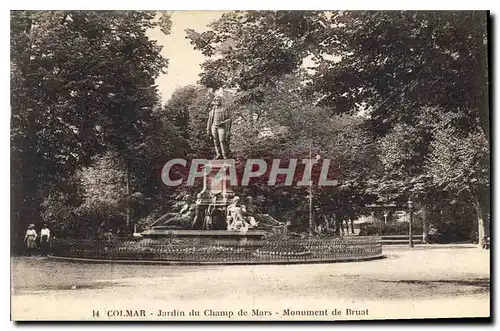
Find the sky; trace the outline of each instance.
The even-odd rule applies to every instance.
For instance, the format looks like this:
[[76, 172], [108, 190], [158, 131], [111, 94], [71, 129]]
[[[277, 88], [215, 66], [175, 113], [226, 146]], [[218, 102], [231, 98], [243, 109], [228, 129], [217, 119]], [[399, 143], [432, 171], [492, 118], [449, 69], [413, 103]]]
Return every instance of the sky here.
[[201, 72], [200, 64], [206, 59], [200, 52], [195, 50], [186, 37], [185, 29], [190, 28], [200, 32], [205, 30], [208, 23], [219, 18], [223, 12], [221, 11], [174, 11], [171, 16], [172, 22], [171, 34], [165, 35], [161, 32], [159, 28], [150, 30], [148, 34], [150, 38], [156, 40], [163, 48], [161, 53], [163, 57], [167, 58], [169, 62], [167, 73], [159, 76], [156, 82], [160, 91], [163, 103], [169, 99], [176, 88], [196, 83]]
[[[163, 103], [169, 100], [172, 94], [176, 88], [197, 83], [201, 70], [200, 64], [207, 58], [194, 48], [186, 37], [185, 29], [193, 29], [198, 32], [205, 31], [209, 23], [220, 18], [224, 11], [173, 11], [171, 14], [172, 24], [171, 33], [168, 35], [163, 34], [158, 27], [150, 30], [146, 33], [150, 38], [157, 41], [159, 45], [164, 46], [160, 54], [169, 61], [167, 73], [160, 75], [156, 81], [161, 97]], [[303, 64], [306, 68], [314, 65], [307, 57]]]

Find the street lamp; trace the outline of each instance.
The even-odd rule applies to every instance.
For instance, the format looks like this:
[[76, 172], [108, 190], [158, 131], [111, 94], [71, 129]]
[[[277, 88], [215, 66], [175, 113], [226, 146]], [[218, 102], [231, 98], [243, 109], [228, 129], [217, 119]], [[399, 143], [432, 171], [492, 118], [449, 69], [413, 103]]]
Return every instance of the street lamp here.
[[408, 200], [409, 218], [409, 247], [414, 247], [412, 235], [412, 231], [413, 205], [411, 198]]
[[[314, 227], [313, 216], [313, 200], [312, 189], [313, 191], [312, 182], [312, 168], [313, 166], [312, 161], [313, 163], [312, 154], [312, 145], [310, 145], [310, 150], [309, 157], [310, 161], [309, 178], [309, 236], [313, 236]], [[320, 155], [316, 155], [316, 160], [318, 160], [322, 157]]]

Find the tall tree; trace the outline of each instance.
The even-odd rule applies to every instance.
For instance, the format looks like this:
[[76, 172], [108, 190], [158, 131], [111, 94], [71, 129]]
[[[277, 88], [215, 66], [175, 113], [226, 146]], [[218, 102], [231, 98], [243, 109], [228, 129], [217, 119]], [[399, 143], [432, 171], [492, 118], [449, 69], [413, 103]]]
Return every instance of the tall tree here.
[[366, 12], [263, 11], [259, 12], [233, 12], [225, 14], [220, 19], [209, 26], [209, 30], [199, 33], [188, 29], [188, 35], [195, 47], [211, 58], [205, 62], [201, 81], [204, 85], [219, 87], [234, 87], [242, 90], [257, 89], [263, 85], [273, 85], [275, 78], [298, 70], [305, 65], [315, 68], [310, 73], [310, 85], [314, 91], [323, 94], [321, 103], [332, 107], [335, 112], [358, 110], [361, 105], [370, 110], [372, 118], [379, 128], [387, 130], [391, 123], [411, 120], [416, 109], [426, 106], [439, 106], [447, 112], [459, 108], [466, 109], [471, 117], [479, 118], [481, 127], [488, 138], [488, 110], [487, 12], [436, 12], [388, 11]]
[[[12, 11], [11, 16], [11, 97], [12, 116], [11, 135], [12, 157], [12, 198], [13, 231], [20, 230], [28, 223], [38, 220], [40, 202], [52, 185], [57, 187], [62, 179], [71, 177], [78, 168], [89, 164], [92, 156], [110, 148], [124, 155], [132, 155], [137, 147], [144, 143], [151, 111], [158, 99], [154, 81], [156, 76], [167, 67], [167, 62], [160, 54], [161, 47], [145, 35], [148, 29], [159, 26], [167, 33], [170, 26], [168, 16], [158, 16], [155, 12], [127, 11]], [[131, 169], [131, 156], [124, 158]]]
[[[205, 63], [201, 83], [213, 87], [235, 88], [250, 96], [251, 100], [262, 100], [262, 91], [277, 84], [283, 76], [307, 70], [302, 80], [310, 102], [326, 110], [329, 116], [342, 113], [363, 114], [370, 119], [370, 129], [382, 150], [380, 160], [385, 172], [372, 172], [372, 182], [376, 187], [371, 192], [405, 202], [411, 194], [420, 196], [421, 201], [429, 200], [442, 189], [443, 185], [436, 186], [424, 165], [434, 139], [441, 139], [435, 133], [431, 117], [457, 113], [463, 114], [461, 121], [454, 122], [459, 137], [475, 135], [480, 129], [488, 145], [489, 139], [487, 36], [487, 12], [437, 12], [389, 11], [367, 12], [359, 11], [333, 12], [268, 11], [264, 12], [238, 12], [225, 14], [204, 32], [187, 31], [195, 47], [210, 57]], [[429, 108], [436, 114], [429, 114]]]
[[482, 130], [463, 132], [455, 122], [462, 122], [466, 114], [451, 114], [446, 116], [436, 129], [436, 139], [432, 141], [428, 165], [428, 170], [435, 183], [447, 191], [458, 196], [465, 195], [472, 203], [476, 211], [478, 230], [478, 244], [482, 248], [484, 237], [489, 236], [489, 181], [489, 149], [488, 142]]

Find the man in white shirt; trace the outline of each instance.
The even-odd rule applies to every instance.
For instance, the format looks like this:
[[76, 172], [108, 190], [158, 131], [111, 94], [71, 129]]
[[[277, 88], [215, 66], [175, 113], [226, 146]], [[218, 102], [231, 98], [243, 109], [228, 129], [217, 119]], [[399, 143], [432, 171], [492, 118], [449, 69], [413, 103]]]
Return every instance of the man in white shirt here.
[[49, 247], [50, 231], [47, 226], [47, 224], [44, 224], [43, 228], [41, 229], [40, 236], [41, 236], [40, 243], [42, 256], [47, 256], [49, 251]]

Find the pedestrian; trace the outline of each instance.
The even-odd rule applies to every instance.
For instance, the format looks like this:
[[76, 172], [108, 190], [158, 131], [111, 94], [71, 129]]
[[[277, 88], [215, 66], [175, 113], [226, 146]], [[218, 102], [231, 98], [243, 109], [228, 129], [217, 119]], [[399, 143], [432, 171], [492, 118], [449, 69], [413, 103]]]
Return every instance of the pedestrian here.
[[30, 256], [31, 256], [37, 247], [36, 242], [37, 235], [34, 224], [30, 224], [26, 233], [24, 240], [26, 244], [29, 257]]
[[48, 228], [47, 224], [44, 224], [42, 229], [41, 230], [40, 235], [41, 237], [40, 244], [42, 256], [47, 256], [49, 252], [50, 243], [49, 245], [50, 239], [50, 231]]

